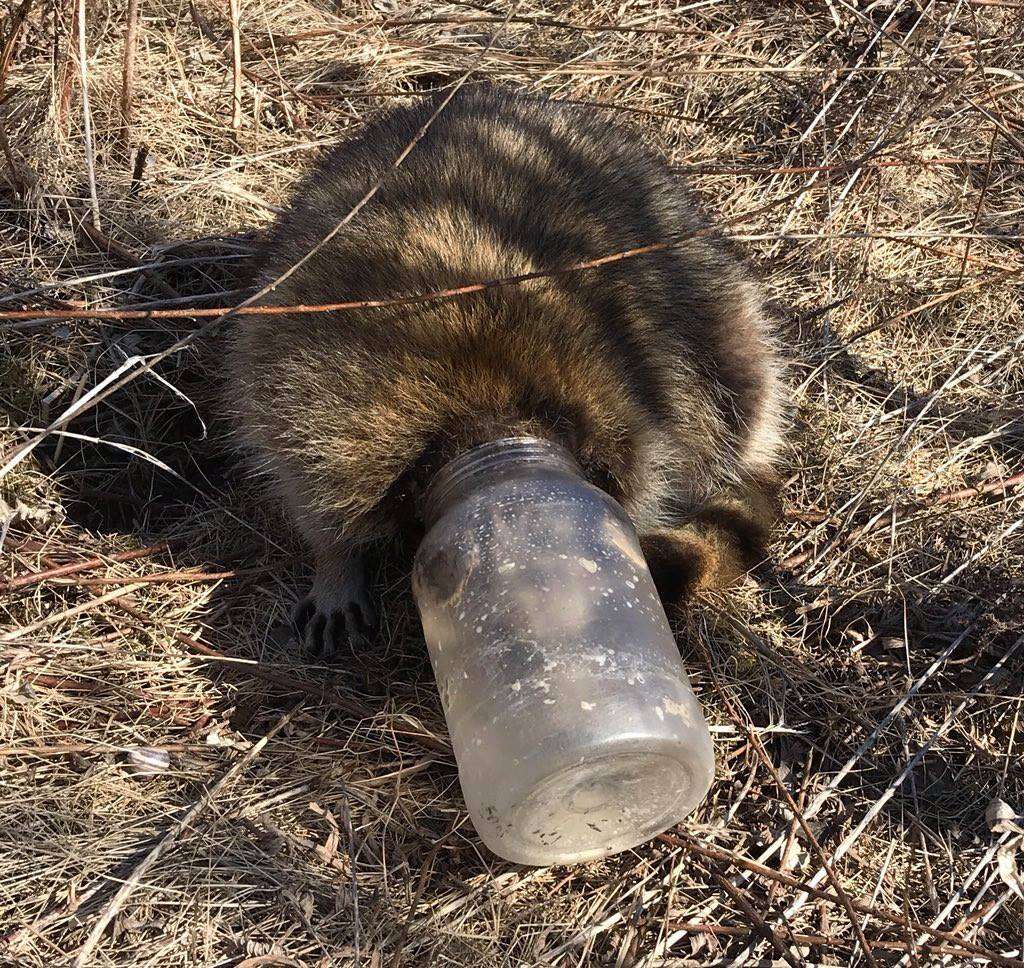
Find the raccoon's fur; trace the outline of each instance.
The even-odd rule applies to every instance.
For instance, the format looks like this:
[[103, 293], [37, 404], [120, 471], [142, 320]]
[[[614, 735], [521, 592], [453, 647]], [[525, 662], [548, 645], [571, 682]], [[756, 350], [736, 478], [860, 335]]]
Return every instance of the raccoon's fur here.
[[299, 618], [311, 647], [331, 653], [342, 638], [365, 635], [375, 620], [358, 565], [362, 548], [416, 525], [420, 491], [436, 469], [466, 448], [494, 438], [530, 434], [558, 440], [574, 453], [590, 479], [622, 502], [636, 526], [665, 600], [732, 578], [757, 560], [773, 514], [772, 467], [780, 442], [779, 364], [760, 294], [738, 258], [723, 241], [712, 239], [663, 160], [642, 147], [635, 135], [580, 110], [487, 88], [457, 93], [398, 170], [388, 170], [438, 106], [434, 99], [391, 111], [325, 158], [264, 242], [258, 262], [259, 284], [277, 278], [313, 249], [377, 180], [384, 177], [378, 193], [356, 217], [265, 299], [266, 304], [292, 305], [396, 297], [550, 269], [703, 232], [667, 250], [453, 298], [341, 312], [239, 316], [228, 359], [229, 390], [242, 439], [254, 452], [317, 558], [317, 578]]

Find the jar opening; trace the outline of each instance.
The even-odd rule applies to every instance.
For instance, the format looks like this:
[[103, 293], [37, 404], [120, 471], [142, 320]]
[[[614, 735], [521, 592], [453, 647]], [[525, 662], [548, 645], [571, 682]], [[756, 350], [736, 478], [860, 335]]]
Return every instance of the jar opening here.
[[430, 481], [425, 494], [423, 517], [424, 525], [429, 530], [455, 495], [470, 490], [486, 478], [513, 468], [520, 468], [525, 465], [558, 469], [579, 475], [582, 471], [572, 453], [558, 443], [538, 437], [509, 437], [492, 441], [472, 447], [442, 466]]

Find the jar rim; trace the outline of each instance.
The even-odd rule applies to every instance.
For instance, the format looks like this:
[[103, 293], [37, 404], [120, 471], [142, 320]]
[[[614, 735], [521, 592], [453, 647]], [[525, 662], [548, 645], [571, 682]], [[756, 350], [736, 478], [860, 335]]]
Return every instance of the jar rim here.
[[443, 509], [456, 491], [471, 486], [482, 478], [506, 471], [511, 467], [530, 465], [560, 469], [578, 475], [582, 473], [580, 465], [569, 450], [555, 441], [533, 436], [516, 436], [497, 439], [473, 446], [444, 464], [432, 477], [425, 491], [423, 519], [428, 530], [440, 516]]

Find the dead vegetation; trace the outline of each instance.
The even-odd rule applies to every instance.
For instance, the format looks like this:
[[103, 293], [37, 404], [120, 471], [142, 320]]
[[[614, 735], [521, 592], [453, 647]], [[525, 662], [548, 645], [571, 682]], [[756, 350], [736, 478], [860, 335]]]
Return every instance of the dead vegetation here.
[[[1013, 0], [860, 0], [774, 5], [736, 2], [522, 3], [513, 9], [453, 4], [140, 0], [127, 4], [4, 0], [0, 36], [0, 390], [3, 412], [0, 801], [0, 961], [21, 965], [644, 965], [742, 963], [921, 965], [1024, 964], [1022, 701], [1024, 666], [1024, 337], [1024, 10]], [[739, 592], [693, 606], [679, 637], [715, 731], [720, 776], [706, 804], [675, 833], [604, 862], [574, 869], [517, 869], [485, 854], [466, 819], [433, 682], [400, 570], [382, 561], [378, 580], [388, 608], [386, 636], [334, 669], [304, 664], [291, 648], [283, 621], [308, 571], [292, 538], [229, 458], [209, 390], [217, 369], [217, 334], [201, 319], [158, 312], [235, 305], [246, 296], [240, 271], [252, 241], [314, 157], [393, 99], [451, 86], [475, 63], [469, 85], [490, 78], [589, 105], [658, 144], [759, 267], [776, 300], [791, 365], [794, 428], [787, 516], [770, 563]], [[156, 310], [144, 319], [95, 315], [95, 310]]]

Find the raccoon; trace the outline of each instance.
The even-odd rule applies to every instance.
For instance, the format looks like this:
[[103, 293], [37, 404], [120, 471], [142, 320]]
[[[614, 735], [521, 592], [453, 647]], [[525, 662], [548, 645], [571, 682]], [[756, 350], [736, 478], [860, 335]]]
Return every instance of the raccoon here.
[[[239, 316], [227, 355], [228, 393], [241, 441], [256, 458], [316, 558], [315, 581], [295, 616], [308, 649], [329, 659], [343, 643], [364, 640], [374, 629], [377, 611], [367, 592], [363, 555], [371, 545], [398, 537], [415, 544], [424, 488], [441, 465], [476, 444], [524, 434], [554, 440], [572, 451], [589, 480], [620, 501], [636, 526], [658, 589], [667, 605], [683, 601], [698, 588], [730, 582], [760, 559], [777, 507], [776, 461], [781, 439], [780, 357], [759, 289], [737, 254], [710, 231], [665, 162], [633, 133], [577, 108], [493, 88], [462, 89], [444, 108], [400, 167], [388, 169], [440, 106], [436, 98], [391, 110], [323, 159], [260, 247], [256, 268], [260, 285], [280, 277], [320, 243], [373, 184], [382, 179], [375, 198], [264, 299], [277, 306], [391, 299], [531, 273], [549, 273], [535, 279], [449, 298], [326, 313]], [[668, 240], [679, 244], [587, 269], [559, 272], [568, 266]]]

